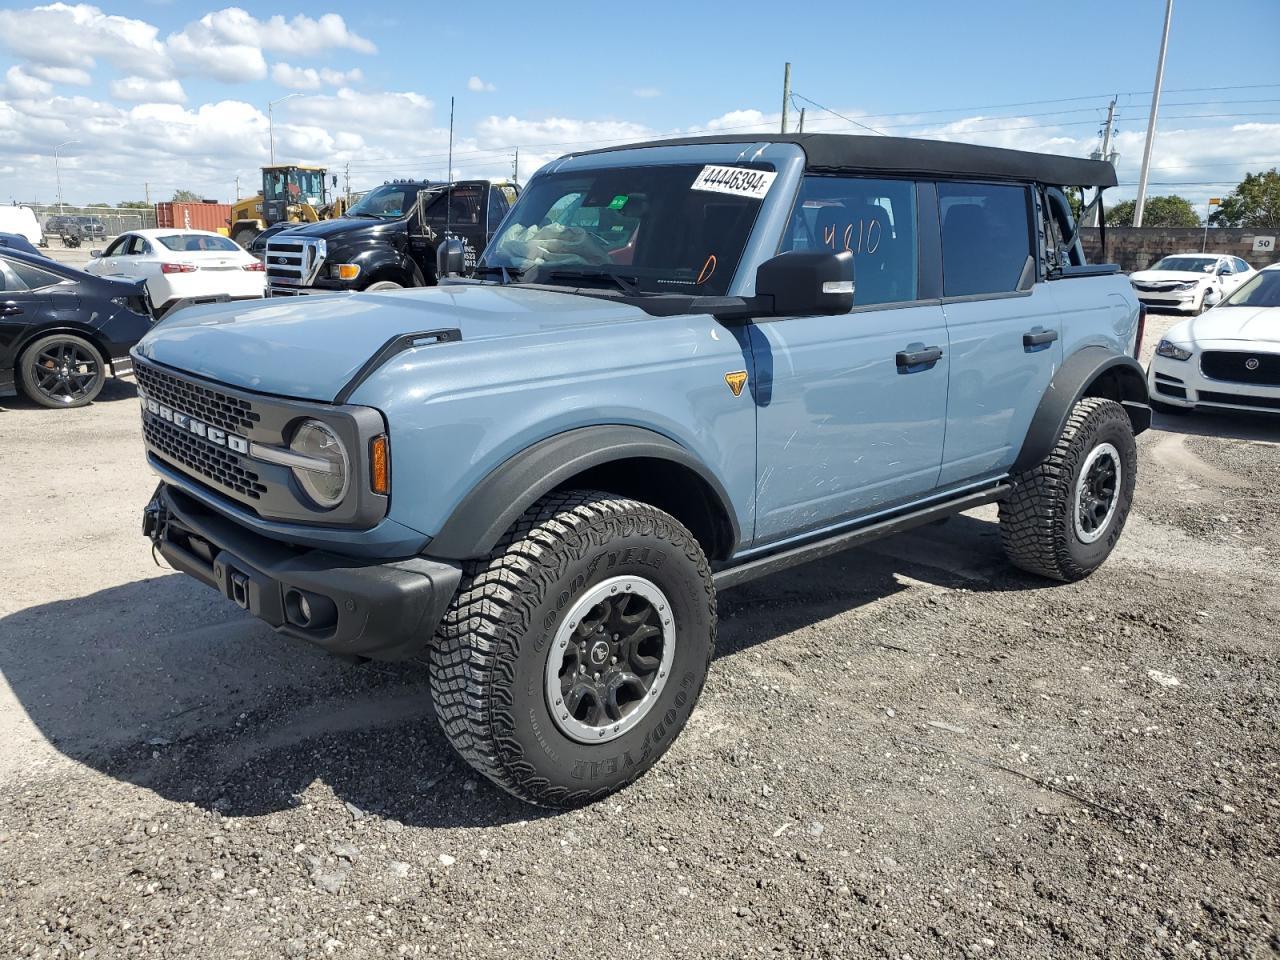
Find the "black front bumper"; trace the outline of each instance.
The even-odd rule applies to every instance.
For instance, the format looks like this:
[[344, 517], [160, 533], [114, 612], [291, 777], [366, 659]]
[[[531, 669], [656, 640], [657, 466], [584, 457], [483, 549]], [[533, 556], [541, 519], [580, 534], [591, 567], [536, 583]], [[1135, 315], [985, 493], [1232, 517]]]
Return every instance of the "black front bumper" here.
[[169, 565], [202, 581], [282, 633], [313, 643], [332, 653], [386, 659], [403, 659], [423, 653], [458, 586], [461, 572], [457, 565], [418, 557], [386, 562], [371, 562], [317, 550], [298, 549], [253, 532], [208, 509], [180, 491], [161, 483], [143, 513], [143, 531]]

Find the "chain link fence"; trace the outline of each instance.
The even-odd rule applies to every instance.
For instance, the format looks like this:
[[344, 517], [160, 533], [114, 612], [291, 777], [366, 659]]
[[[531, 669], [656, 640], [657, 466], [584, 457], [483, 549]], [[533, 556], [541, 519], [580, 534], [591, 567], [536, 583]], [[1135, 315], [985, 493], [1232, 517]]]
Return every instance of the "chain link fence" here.
[[77, 235], [86, 241], [107, 238], [132, 230], [153, 228], [157, 226], [155, 208], [124, 208], [97, 206], [76, 206], [68, 204], [47, 204], [31, 203], [26, 205], [32, 210], [48, 238], [52, 240], [64, 236]]

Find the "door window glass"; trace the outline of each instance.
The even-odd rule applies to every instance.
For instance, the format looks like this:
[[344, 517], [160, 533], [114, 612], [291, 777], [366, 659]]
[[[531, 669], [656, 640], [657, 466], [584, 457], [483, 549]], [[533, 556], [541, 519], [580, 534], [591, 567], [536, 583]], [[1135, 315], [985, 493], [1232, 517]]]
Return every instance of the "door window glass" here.
[[917, 299], [917, 261], [915, 183], [910, 181], [847, 177], [807, 176], [801, 188], [781, 251], [852, 251], [855, 261], [854, 302], [856, 306], [911, 301]]
[[1250, 268], [1246, 262], [1239, 258], [1234, 258], [1233, 261], [1235, 268], [1238, 273], [1248, 272]]
[[1028, 190], [1023, 186], [942, 182], [937, 185], [941, 217], [944, 287], [944, 296], [950, 297], [1000, 293], [1015, 291], [1031, 251], [1029, 223]]
[[132, 238], [131, 235], [125, 235], [115, 240], [105, 251], [103, 255], [105, 257], [119, 256], [124, 254], [124, 249]]
[[20, 261], [6, 261], [8, 265], [27, 288], [34, 290], [61, 283], [63, 278], [55, 274]]
[[489, 193], [489, 205], [487, 213], [487, 230], [490, 234], [496, 231], [509, 208], [506, 200], [500, 187], [494, 186]]
[[0, 257], [0, 292], [19, 292], [24, 291], [28, 288], [11, 269], [11, 261]]
[[425, 219], [432, 224], [446, 224], [463, 228], [479, 225], [484, 185], [461, 185], [441, 194], [429, 203], [425, 212]]

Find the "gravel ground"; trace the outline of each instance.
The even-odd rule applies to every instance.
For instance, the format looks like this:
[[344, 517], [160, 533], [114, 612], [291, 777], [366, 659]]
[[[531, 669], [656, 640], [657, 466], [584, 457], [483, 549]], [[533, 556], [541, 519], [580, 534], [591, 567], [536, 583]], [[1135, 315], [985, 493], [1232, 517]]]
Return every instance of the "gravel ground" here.
[[433, 722], [422, 665], [346, 664], [282, 639], [193, 581], [153, 566], [137, 524], [152, 483], [142, 461], [133, 386], [114, 383], [85, 411], [47, 412], [20, 401], [0, 405], [0, 792], [0, 957], [590, 957], [1273, 956], [1280, 951], [1280, 752], [1277, 663], [1280, 421], [1197, 416], [1161, 418], [1142, 439], [1138, 501], [1116, 554], [1084, 584], [1050, 585], [1012, 571], [1000, 556], [992, 507], [722, 595], [719, 657], [691, 725], [656, 769], [632, 788], [583, 811], [548, 814], [507, 799], [456, 761]]

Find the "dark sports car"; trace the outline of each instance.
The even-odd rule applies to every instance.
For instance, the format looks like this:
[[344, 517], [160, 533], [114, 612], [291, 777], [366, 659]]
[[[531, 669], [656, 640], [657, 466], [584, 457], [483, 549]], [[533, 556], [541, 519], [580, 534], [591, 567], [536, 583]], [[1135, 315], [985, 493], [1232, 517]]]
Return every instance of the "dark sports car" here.
[[133, 372], [129, 349], [150, 329], [153, 319], [145, 287], [139, 282], [99, 278], [41, 256], [34, 256], [9, 247], [0, 247], [0, 396], [14, 395], [19, 387], [35, 402], [49, 408], [86, 406], [100, 393], [108, 372], [119, 377]]

